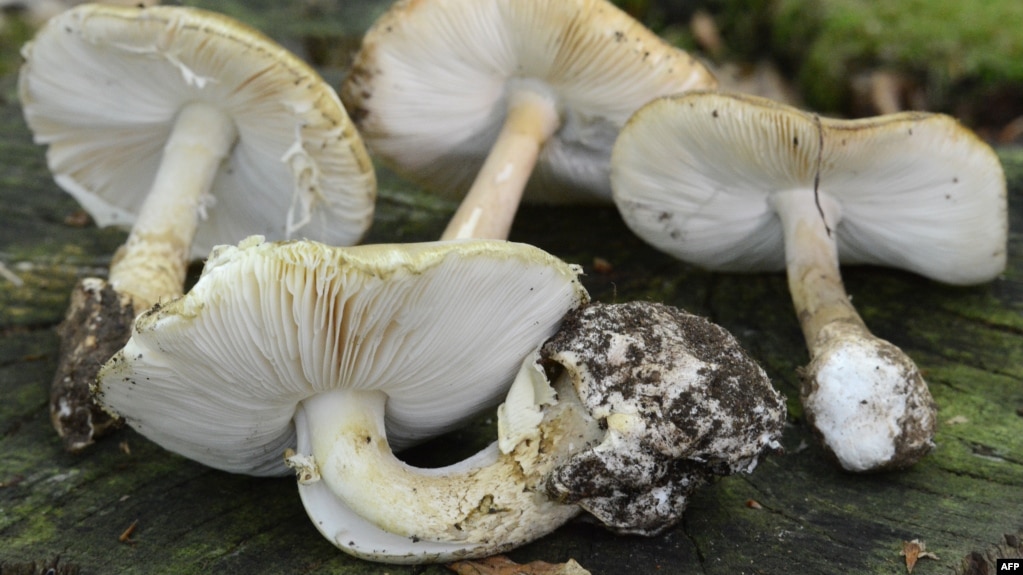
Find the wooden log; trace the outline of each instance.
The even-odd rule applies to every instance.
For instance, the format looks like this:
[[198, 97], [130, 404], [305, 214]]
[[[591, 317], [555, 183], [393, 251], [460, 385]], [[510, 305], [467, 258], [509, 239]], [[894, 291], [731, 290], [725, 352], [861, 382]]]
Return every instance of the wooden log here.
[[[510, 554], [518, 562], [576, 560], [595, 574], [700, 572], [710, 574], [857, 574], [903, 572], [902, 541], [921, 539], [939, 559], [920, 559], [914, 574], [950, 573], [971, 551], [983, 551], [1023, 528], [1023, 234], [1023, 150], [1005, 149], [999, 151], [1010, 180], [1011, 230], [1008, 271], [991, 284], [967, 288], [946, 287], [908, 273], [869, 267], [843, 269], [847, 289], [873, 332], [904, 348], [923, 370], [941, 411], [937, 450], [910, 471], [868, 476], [845, 475], [829, 462], [801, 418], [796, 371], [807, 359], [783, 274], [714, 274], [689, 267], [644, 245], [627, 230], [613, 208], [525, 207], [517, 218], [511, 239], [532, 243], [587, 269], [585, 283], [596, 301], [651, 299], [676, 305], [708, 317], [732, 331], [762, 364], [789, 402], [791, 421], [784, 438], [786, 454], [764, 460], [752, 476], [727, 478], [697, 493], [680, 525], [655, 538], [616, 536], [581, 521]], [[101, 274], [124, 233], [72, 225], [78, 206], [54, 185], [43, 160], [44, 150], [33, 145], [13, 96], [13, 79], [7, 76], [0, 87], [0, 183], [0, 261], [20, 282], [0, 277], [0, 574], [41, 571], [55, 565], [57, 572], [174, 574], [237, 573], [441, 574], [444, 567], [398, 567], [362, 562], [340, 553], [315, 531], [299, 502], [293, 479], [257, 479], [214, 471], [160, 449], [130, 429], [122, 429], [80, 455], [67, 455], [49, 422], [49, 384], [58, 363], [57, 328], [78, 278]], [[378, 216], [368, 242], [431, 240], [440, 234], [455, 205], [436, 200], [383, 171]], [[444, 447], [428, 443], [407, 456], [411, 461], [428, 463], [470, 452], [493, 436], [492, 421], [485, 420], [448, 438]]]

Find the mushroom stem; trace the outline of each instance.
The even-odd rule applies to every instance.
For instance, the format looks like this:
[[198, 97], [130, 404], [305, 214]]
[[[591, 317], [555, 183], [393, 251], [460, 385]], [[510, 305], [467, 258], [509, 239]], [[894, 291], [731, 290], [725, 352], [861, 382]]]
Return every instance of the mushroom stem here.
[[932, 450], [937, 408], [915, 363], [898, 347], [871, 334], [849, 300], [841, 279], [836, 243], [832, 234], [840, 219], [838, 204], [825, 194], [815, 194], [813, 190], [795, 190], [776, 194], [772, 203], [781, 220], [784, 232], [788, 281], [794, 304], [812, 360], [802, 373], [802, 398], [808, 419], [822, 439], [825, 447], [846, 471], [865, 472], [909, 467]]
[[507, 116], [501, 131], [474, 182], [441, 237], [442, 240], [471, 238], [490, 239], [506, 239], [526, 185], [536, 163], [542, 146], [560, 126], [560, 117], [553, 97], [541, 91], [521, 86], [509, 93]]
[[821, 339], [825, 326], [845, 323], [865, 333], [869, 333], [864, 323], [852, 305], [846, 292], [841, 277], [836, 243], [832, 234], [841, 217], [839, 204], [823, 193], [815, 197], [813, 190], [794, 190], [776, 194], [772, 199], [775, 210], [782, 222], [785, 241], [786, 266], [789, 286], [793, 301], [811, 356], [817, 355], [822, 343]]
[[169, 138], [164, 148], [158, 172], [125, 244], [120, 247], [110, 266], [110, 283], [118, 292], [131, 296], [136, 311], [141, 311], [164, 299], [181, 295], [191, 247], [202, 212], [203, 197], [209, 190], [220, 164], [229, 152], [237, 137], [237, 131], [233, 121], [216, 107], [195, 101], [180, 110]]
[[[530, 399], [524, 409], [509, 409], [507, 405], [520, 405], [513, 390], [501, 413], [503, 429], [509, 419], [523, 418], [529, 423], [510, 427], [512, 431], [471, 458], [444, 468], [423, 469], [410, 466], [395, 458], [385, 438], [384, 410], [387, 397], [384, 392], [344, 390], [321, 394], [303, 401], [296, 416], [299, 451], [309, 450], [288, 459], [299, 472], [301, 497], [324, 535], [344, 548], [344, 538], [332, 533], [329, 516], [320, 521], [322, 510], [312, 508], [311, 501], [322, 507], [324, 487], [346, 507], [382, 531], [415, 541], [456, 543], [461, 555], [471, 548], [473, 554], [486, 555], [516, 546], [546, 534], [580, 512], [579, 506], [560, 504], [533, 489], [543, 473], [568, 453], [598, 441], [603, 432], [582, 407], [568, 383], [555, 400], [547, 382], [530, 357], [525, 363], [512, 389]], [[552, 402], [541, 409], [531, 402], [536, 395]], [[529, 420], [533, 415], [543, 422]]]

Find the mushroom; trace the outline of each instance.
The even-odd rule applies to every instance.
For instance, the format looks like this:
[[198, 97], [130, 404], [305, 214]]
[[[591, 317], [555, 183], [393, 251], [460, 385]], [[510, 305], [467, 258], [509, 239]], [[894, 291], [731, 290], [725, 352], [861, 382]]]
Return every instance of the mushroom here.
[[[592, 304], [570, 312], [556, 334], [534, 353], [527, 356], [498, 413], [499, 440], [472, 457], [444, 468], [416, 469], [396, 459], [380, 439], [385, 424], [380, 411], [359, 410], [336, 403], [301, 409], [296, 417], [299, 430], [297, 452], [288, 459], [299, 475], [299, 490], [308, 513], [323, 535], [342, 550], [365, 559], [395, 563], [424, 563], [490, 555], [514, 548], [547, 534], [584, 510], [614, 532], [655, 536], [678, 522], [693, 490], [722, 475], [753, 471], [761, 454], [777, 450], [785, 415], [784, 403], [763, 372], [728, 332], [704, 319], [670, 307], [645, 301], [614, 305]], [[334, 442], [329, 439], [354, 430], [355, 440]], [[325, 426], [315, 429], [306, 419], [323, 421]]]
[[690, 55], [671, 46], [606, 0], [401, 0], [368, 30], [350, 73], [342, 86], [341, 97], [371, 149], [400, 174], [445, 196], [465, 197], [442, 238], [506, 238], [520, 200], [600, 202], [610, 200], [607, 167], [610, 149], [621, 125], [634, 110], [656, 96], [716, 85], [712, 74]]
[[[128, 344], [102, 370], [95, 391], [101, 403], [159, 445], [218, 469], [261, 475], [284, 474], [286, 464], [298, 471], [300, 496], [316, 527], [336, 546], [356, 556], [376, 561], [418, 563], [492, 554], [540, 537], [587, 508], [616, 531], [655, 533], [675, 523], [690, 491], [716, 475], [752, 470], [762, 452], [777, 448], [785, 407], [765, 375], [726, 331], [700, 318], [657, 304], [590, 305], [562, 317], [588, 299], [576, 278], [578, 270], [531, 246], [485, 240], [333, 249], [311, 242], [267, 244], [257, 238], [213, 252], [198, 282], [187, 295], [140, 315]], [[454, 427], [514, 382], [499, 410], [499, 440], [473, 457], [445, 468], [417, 469], [398, 460], [391, 451]]]
[[758, 97], [712, 93], [692, 93], [656, 100], [637, 112], [621, 133], [613, 151], [611, 178], [615, 200], [628, 226], [652, 245], [681, 259], [710, 269], [727, 271], [786, 270], [793, 301], [809, 351], [810, 363], [802, 372], [802, 398], [809, 422], [842, 468], [856, 472], [906, 468], [934, 448], [936, 406], [916, 365], [896, 346], [871, 334], [849, 300], [840, 277], [839, 262], [899, 267], [942, 282], [961, 285], [990, 281], [1002, 271], [1006, 263], [1007, 209], [1005, 180], [999, 159], [987, 145], [947, 115], [908, 112], [858, 120], [827, 119]]
[[[296, 446], [296, 435], [327, 441], [328, 426], [345, 427], [343, 413], [318, 414], [333, 405], [353, 417], [343, 438], [365, 449], [399, 449], [457, 427], [482, 409], [500, 402], [524, 358], [550, 336], [567, 312], [588, 300], [577, 278], [579, 270], [532, 246], [508, 242], [484, 241], [331, 247], [309, 241], [266, 243], [256, 236], [236, 246], [219, 246], [210, 255], [200, 278], [186, 295], [143, 312], [135, 321], [131, 339], [101, 370], [93, 391], [98, 403], [157, 444], [211, 467], [259, 476], [287, 474], [284, 449]], [[368, 436], [353, 423], [377, 414], [388, 433]]]
[[86, 4], [52, 17], [25, 49], [18, 89], [25, 117], [38, 143], [48, 145], [47, 161], [57, 183], [80, 203], [100, 226], [131, 226], [131, 233], [110, 264], [109, 283], [91, 277], [78, 285], [62, 329], [62, 363], [54, 379], [51, 415], [69, 450], [85, 448], [107, 423], [88, 401], [87, 388], [100, 364], [125, 342], [133, 316], [154, 304], [182, 294], [188, 261], [204, 256], [214, 245], [236, 241], [255, 233], [282, 240], [301, 232], [304, 236], [341, 246], [358, 242], [372, 219], [376, 182], [370, 159], [336, 93], [312, 68], [262, 34], [224, 16], [195, 9], [171, 6], [142, 8]]

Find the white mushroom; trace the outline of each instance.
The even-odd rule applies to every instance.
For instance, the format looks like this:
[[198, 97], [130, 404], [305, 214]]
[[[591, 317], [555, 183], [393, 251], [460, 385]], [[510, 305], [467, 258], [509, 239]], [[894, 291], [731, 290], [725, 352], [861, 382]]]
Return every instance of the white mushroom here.
[[103, 406], [126, 416], [127, 422], [161, 445], [216, 468], [259, 475], [285, 473], [281, 453], [295, 442], [291, 420], [300, 402], [311, 406], [321, 394], [388, 396], [389, 441], [398, 448], [453, 427], [480, 409], [494, 404], [505, 391], [522, 358], [553, 333], [564, 314], [588, 299], [576, 276], [579, 270], [534, 247], [506, 242], [481, 241], [392, 245], [388, 244], [336, 248], [313, 242], [266, 243], [256, 236], [237, 246], [220, 246], [211, 253], [199, 281], [186, 295], [144, 312], [136, 321], [130, 341], [102, 370], [96, 391]]
[[635, 109], [656, 96], [716, 85], [713, 76], [690, 55], [671, 46], [606, 0], [403, 0], [396, 3], [365, 35], [362, 47], [343, 86], [341, 96], [371, 148], [396, 171], [442, 194], [465, 198], [442, 237], [506, 238], [521, 198], [548, 201], [609, 201], [607, 166], [610, 149], [621, 125]]
[[[785, 408], [764, 374], [725, 331], [704, 320], [656, 304], [592, 305], [568, 316], [564, 327], [544, 345], [567, 313], [586, 302], [576, 269], [528, 245], [488, 241], [332, 248], [311, 242], [268, 244], [257, 238], [213, 251], [200, 280], [187, 295], [140, 315], [130, 341], [102, 370], [95, 391], [101, 405], [123, 416], [133, 428], [166, 448], [218, 469], [260, 475], [278, 475], [296, 469], [301, 497], [314, 524], [335, 545], [353, 555], [377, 561], [418, 563], [492, 554], [543, 536], [586, 508], [618, 531], [654, 533], [677, 522], [690, 491], [714, 476], [752, 469], [761, 453], [776, 448]], [[499, 440], [476, 456], [442, 469], [417, 469], [398, 460], [391, 451], [453, 428], [492, 402], [515, 379], [499, 412]], [[656, 499], [658, 506], [635, 505]]]
[[616, 201], [629, 227], [651, 244], [686, 261], [712, 269], [734, 271], [787, 269], [793, 300], [812, 359], [803, 373], [803, 399], [808, 419], [843, 468], [859, 472], [908, 467], [933, 448], [936, 406], [915, 364], [897, 347], [872, 335], [851, 304], [842, 283], [838, 261], [900, 267], [949, 284], [989, 282], [1003, 270], [1006, 261], [1007, 223], [1006, 187], [1000, 161], [989, 147], [949, 116], [921, 113], [905, 113], [860, 120], [830, 120], [757, 97], [709, 93], [693, 93], [658, 100], [638, 111], [622, 131], [612, 156], [612, 184]]
[[71, 450], [91, 443], [94, 426], [87, 406], [67, 405], [69, 389], [84, 389], [100, 364], [127, 339], [127, 332], [99, 333], [103, 319], [127, 325], [135, 313], [182, 293], [188, 261], [205, 255], [213, 245], [238, 241], [254, 232], [279, 240], [300, 232], [303, 236], [341, 246], [358, 242], [372, 219], [376, 179], [368, 156], [336, 93], [306, 64], [258, 32], [221, 15], [183, 7], [130, 7], [83, 5], [54, 16], [25, 48], [18, 89], [24, 113], [38, 143], [48, 145], [47, 160], [58, 184], [78, 200], [100, 225], [131, 226], [131, 233], [110, 264], [109, 286], [91, 279], [78, 287], [65, 325], [64, 358], [69, 358], [56, 375], [53, 410], [55, 424]]
[[[528, 245], [487, 241], [331, 248], [312, 242], [269, 244], [253, 238], [238, 246], [214, 249], [198, 282], [186, 295], [142, 314], [135, 323], [131, 340], [104, 366], [94, 390], [98, 402], [147, 437], [166, 448], [218, 469], [260, 475], [287, 474], [283, 452], [297, 446], [302, 453], [314, 455], [323, 476], [328, 458], [320, 447], [308, 452], [306, 441], [350, 443], [382, 455], [451, 429], [500, 400], [525, 358], [553, 333], [564, 314], [588, 299], [577, 279], [578, 269]], [[385, 500], [333, 504], [343, 516], [350, 505], [385, 505]], [[377, 528], [359, 527], [345, 537], [372, 538]], [[307, 501], [314, 520], [326, 511]], [[344, 547], [348, 541], [331, 532], [331, 541]]]
[[325, 536], [345, 551], [366, 559], [399, 563], [418, 563], [495, 554], [523, 544], [550, 532], [584, 509], [616, 532], [653, 535], [678, 523], [693, 491], [718, 475], [752, 471], [763, 452], [777, 450], [785, 415], [784, 403], [764, 373], [725, 330], [705, 320], [666, 306], [641, 302], [607, 306], [594, 303], [569, 315], [556, 335], [534, 354], [527, 356], [499, 414], [499, 441], [465, 461], [439, 469], [416, 469], [396, 459], [381, 440], [384, 424], [381, 401], [370, 411], [339, 400], [303, 406], [298, 415], [298, 452], [292, 459], [300, 477], [300, 492], [311, 518]]

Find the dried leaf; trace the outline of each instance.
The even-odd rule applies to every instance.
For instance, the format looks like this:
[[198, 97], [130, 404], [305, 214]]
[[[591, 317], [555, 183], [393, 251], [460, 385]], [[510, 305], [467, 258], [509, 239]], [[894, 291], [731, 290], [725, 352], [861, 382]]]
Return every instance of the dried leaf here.
[[613, 272], [613, 266], [610, 261], [604, 258], [597, 256], [593, 257], [593, 262], [592, 266], [595, 272], [600, 274], [605, 275], [609, 274]]
[[138, 526], [139, 521], [135, 520], [122, 532], [118, 538], [118, 541], [122, 543], [132, 544], [137, 543], [132, 539], [131, 538]]
[[948, 419], [945, 424], [951, 425], [955, 425], [969, 423], [969, 419], [966, 417], [961, 415], [957, 415]]
[[567, 563], [553, 564], [537, 560], [527, 564], [518, 564], [504, 556], [493, 556], [477, 560], [458, 561], [445, 566], [459, 575], [590, 575], [589, 571], [585, 569], [574, 560], [570, 559]]
[[937, 560], [938, 556], [933, 553], [926, 551], [926, 544], [918, 539], [910, 541], [903, 541], [903, 548], [899, 555], [904, 555], [908, 574], [912, 572], [919, 558], [928, 558]]

